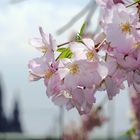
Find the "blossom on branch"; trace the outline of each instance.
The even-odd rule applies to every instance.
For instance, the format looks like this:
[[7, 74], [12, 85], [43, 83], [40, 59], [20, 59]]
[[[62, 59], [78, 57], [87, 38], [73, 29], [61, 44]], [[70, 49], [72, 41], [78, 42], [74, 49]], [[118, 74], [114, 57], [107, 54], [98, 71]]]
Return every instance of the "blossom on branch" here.
[[37, 38], [31, 39], [30, 44], [38, 50], [42, 52], [42, 55], [29, 61], [28, 67], [29, 69], [29, 79], [32, 81], [36, 81], [40, 79], [44, 79], [44, 84], [46, 88], [46, 92], [47, 96], [51, 99], [54, 104], [61, 106], [65, 106], [67, 110], [74, 108], [76, 108], [81, 115], [89, 113], [93, 105], [96, 101], [96, 97], [97, 91], [105, 91], [107, 96], [110, 101], [113, 97], [120, 93], [120, 91], [126, 88], [124, 82], [127, 82], [129, 87], [133, 87], [137, 93], [140, 93], [140, 22], [139, 24], [140, 18], [138, 9], [139, 1], [134, 3], [130, 3], [120, 0], [96, 0], [103, 12], [100, 23], [101, 23], [101, 32], [96, 35], [93, 39], [91, 38], [84, 37], [84, 29], [85, 25], [84, 23], [80, 31], [73, 40], [59, 45], [57, 45], [56, 40], [52, 36], [52, 35], [43, 31], [42, 27], [39, 27], [41, 38]]

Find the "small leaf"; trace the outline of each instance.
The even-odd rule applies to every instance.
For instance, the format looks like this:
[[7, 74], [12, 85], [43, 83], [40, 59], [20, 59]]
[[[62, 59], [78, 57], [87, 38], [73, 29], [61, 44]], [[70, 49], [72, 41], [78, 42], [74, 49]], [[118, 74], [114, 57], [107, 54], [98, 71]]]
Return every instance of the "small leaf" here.
[[75, 39], [75, 41], [83, 44], [85, 43], [82, 41], [82, 36], [84, 35], [84, 31], [86, 26], [86, 22], [84, 22], [80, 30], [80, 33], [77, 33]]
[[58, 48], [57, 50], [58, 52], [62, 52], [66, 50], [66, 48]]
[[78, 34], [80, 33], [78, 33], [75, 38], [75, 41], [81, 43], [85, 45], [83, 41], [82, 40], [81, 36]]
[[78, 32], [75, 38], [75, 39], [77, 42], [81, 41], [81, 37], [79, 33]]
[[86, 25], [86, 22], [84, 22], [80, 30], [79, 36], [80, 35], [82, 37], [84, 33]]
[[57, 60], [64, 58], [71, 58], [72, 57], [72, 53], [70, 49], [71, 48], [67, 48], [57, 57], [56, 61]]
[[130, 137], [136, 134], [136, 128], [131, 128], [126, 132], [126, 136], [127, 135]]
[[132, 0], [135, 2], [140, 2], [140, 0]]

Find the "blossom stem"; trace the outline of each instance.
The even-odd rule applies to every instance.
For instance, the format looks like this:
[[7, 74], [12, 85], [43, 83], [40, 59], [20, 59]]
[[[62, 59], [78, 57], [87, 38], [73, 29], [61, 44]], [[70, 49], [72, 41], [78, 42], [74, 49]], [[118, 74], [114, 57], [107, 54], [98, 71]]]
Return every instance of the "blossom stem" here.
[[140, 2], [140, 0], [137, 1], [131, 4], [126, 6], [126, 8], [130, 7]]
[[98, 49], [103, 45], [103, 44], [106, 40], [106, 38], [104, 38], [102, 42], [95, 48]]
[[107, 61], [108, 54], [106, 52], [105, 57], [105, 61]]
[[68, 42], [66, 42], [57, 46], [58, 48], [68, 44], [72, 42], [70, 41]]

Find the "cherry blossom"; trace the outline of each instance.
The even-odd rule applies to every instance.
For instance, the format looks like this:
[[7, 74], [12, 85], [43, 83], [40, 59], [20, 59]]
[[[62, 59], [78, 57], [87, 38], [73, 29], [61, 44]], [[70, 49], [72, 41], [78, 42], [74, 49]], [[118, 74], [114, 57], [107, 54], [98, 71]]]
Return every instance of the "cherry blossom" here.
[[68, 110], [76, 108], [81, 115], [89, 113], [96, 101], [96, 95], [101, 91], [105, 92], [109, 100], [111, 100], [124, 89], [128, 87], [133, 87], [136, 93], [140, 93], [140, 18], [139, 3], [137, 2], [132, 3], [132, 1], [118, 0], [96, 0], [97, 4], [101, 7], [102, 12], [102, 16], [100, 22], [101, 31], [92, 38], [84, 38], [83, 31], [84, 26], [83, 25], [80, 31], [73, 40], [57, 45], [56, 40], [52, 36], [52, 35], [43, 31], [42, 27], [39, 27], [41, 38], [35, 38], [30, 40], [30, 44], [38, 50], [42, 52], [40, 56], [29, 61], [28, 67], [29, 71], [29, 79], [32, 81], [37, 81], [43, 78], [47, 96], [51, 99], [53, 103], [59, 106], [64, 106]]
[[39, 27], [39, 31], [41, 36], [41, 38], [34, 38], [30, 40], [30, 44], [38, 50], [42, 52], [42, 53], [46, 55], [46, 59], [51, 60], [52, 60], [54, 55], [54, 51], [56, 50], [57, 45], [56, 40], [54, 40], [51, 34], [45, 33], [43, 31], [42, 27]]
[[[112, 10], [112, 17], [110, 21], [110, 23], [107, 23], [105, 28], [106, 31], [107, 41], [110, 42], [111, 47], [113, 47], [117, 49], [117, 51], [118, 51], [125, 54], [131, 53], [135, 48], [134, 45], [135, 47], [136, 42], [134, 34], [136, 31], [136, 26], [138, 19], [137, 15], [135, 13], [131, 13], [122, 5], [116, 5]], [[119, 38], [117, 37], [115, 36], [119, 36]]]
[[124, 3], [123, 0], [96, 0], [97, 4], [98, 4], [103, 7], [110, 8], [114, 5], [120, 3]]

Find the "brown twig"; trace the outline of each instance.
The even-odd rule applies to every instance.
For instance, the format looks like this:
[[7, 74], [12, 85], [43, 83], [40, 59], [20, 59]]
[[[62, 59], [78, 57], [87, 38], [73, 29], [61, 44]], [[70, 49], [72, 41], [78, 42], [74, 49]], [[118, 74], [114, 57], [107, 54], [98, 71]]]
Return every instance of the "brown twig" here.
[[96, 47], [96, 49], [100, 49], [100, 48], [106, 40], [106, 38], [104, 38], [102, 42]]
[[140, 2], [140, 0], [138, 1], [137, 1], [131, 4], [126, 6], [126, 8], [130, 7]]
[[64, 43], [63, 43], [57, 46], [58, 48], [68, 44], [72, 42], [73, 41], [69, 41]]

